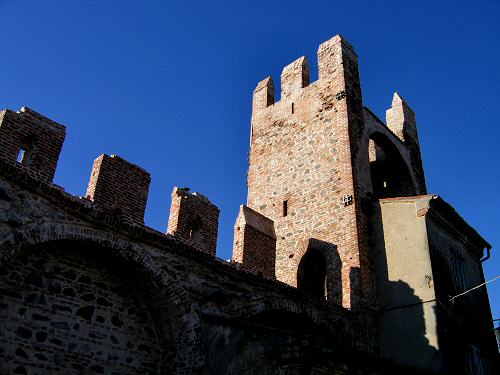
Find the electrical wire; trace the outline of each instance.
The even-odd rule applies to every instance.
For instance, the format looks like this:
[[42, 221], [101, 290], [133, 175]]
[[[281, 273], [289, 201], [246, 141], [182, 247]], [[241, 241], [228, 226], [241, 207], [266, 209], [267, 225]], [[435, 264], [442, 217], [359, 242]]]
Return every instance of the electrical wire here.
[[449, 301], [449, 302], [453, 302], [455, 298], [462, 296], [474, 290], [483, 286], [496, 280], [500, 278], [500, 275], [499, 275], [494, 278], [481, 284], [474, 287], [464, 292], [450, 298]]

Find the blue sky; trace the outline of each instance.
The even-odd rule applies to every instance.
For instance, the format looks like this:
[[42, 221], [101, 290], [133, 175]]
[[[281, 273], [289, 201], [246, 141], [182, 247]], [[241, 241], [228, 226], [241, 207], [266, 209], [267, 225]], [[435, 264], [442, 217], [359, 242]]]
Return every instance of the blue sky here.
[[[207, 195], [221, 210], [218, 257], [230, 258], [233, 226], [240, 204], [246, 201], [246, 175], [252, 91], [259, 80], [272, 74], [278, 87], [281, 68], [305, 53], [310, 61], [313, 81], [317, 75], [316, 54], [318, 45], [338, 33], [343, 34], [359, 54], [364, 103], [383, 119], [394, 91], [399, 91], [416, 112], [429, 192], [438, 194], [454, 206], [463, 217], [493, 244], [492, 258], [484, 264], [486, 279], [500, 274], [500, 256], [496, 247], [500, 242], [499, 220], [500, 148], [497, 134], [500, 123], [500, 20], [500, 2], [496, 1], [172, 1], [44, 1], [0, 0], [0, 107], [16, 110], [26, 105], [67, 126], [68, 135], [54, 180], [72, 194], [81, 195], [85, 192], [93, 159], [102, 153], [115, 153], [148, 170], [153, 177], [146, 216], [146, 225], [166, 231], [172, 186], [188, 186]], [[489, 287], [494, 317], [500, 319], [500, 280]]]

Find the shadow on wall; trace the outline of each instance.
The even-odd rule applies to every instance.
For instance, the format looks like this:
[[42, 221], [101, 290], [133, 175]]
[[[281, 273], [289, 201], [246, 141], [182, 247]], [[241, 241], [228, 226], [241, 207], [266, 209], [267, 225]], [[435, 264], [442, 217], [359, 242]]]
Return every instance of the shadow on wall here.
[[[435, 334], [435, 327], [431, 326], [435, 324], [435, 300], [425, 301], [415, 294], [415, 290], [407, 283], [401, 280], [394, 281], [389, 279], [387, 253], [380, 207], [377, 202], [373, 204], [373, 210], [370, 221], [370, 247], [374, 256], [377, 300], [377, 314], [380, 336], [380, 346], [382, 356], [398, 363], [419, 368], [440, 371], [442, 367], [441, 353], [429, 342], [428, 334]], [[400, 250], [398, 261], [405, 262], [404, 249]], [[433, 315], [433, 319], [426, 321], [426, 317]], [[432, 329], [432, 333], [427, 330], [428, 325]]]

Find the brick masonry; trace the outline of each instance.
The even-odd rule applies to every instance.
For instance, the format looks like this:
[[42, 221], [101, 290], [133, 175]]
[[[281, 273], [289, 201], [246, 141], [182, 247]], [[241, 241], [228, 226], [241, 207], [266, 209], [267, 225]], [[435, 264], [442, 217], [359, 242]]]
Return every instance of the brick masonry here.
[[219, 209], [214, 205], [203, 195], [199, 193], [190, 193], [188, 188], [182, 188], [174, 187], [172, 194], [172, 200], [168, 225], [168, 233], [210, 255], [215, 256], [217, 243], [218, 227]]
[[[19, 165], [37, 176], [37, 177], [51, 182], [54, 176], [58, 160], [66, 134], [65, 127], [26, 107], [23, 107], [17, 112], [6, 110], [0, 112], [0, 158], [13, 162], [19, 158]], [[25, 152], [21, 159], [20, 151]]]
[[232, 261], [241, 265], [243, 269], [262, 275], [262, 276], [274, 279], [275, 275], [276, 237], [274, 229], [274, 223], [269, 219], [244, 205], [241, 205], [238, 217], [235, 224], [234, 231], [234, 243]]
[[[274, 102], [270, 78], [258, 84], [254, 94], [254, 104], [252, 118], [252, 131], [248, 180], [248, 205], [274, 221], [277, 237], [276, 274], [277, 278], [293, 286], [297, 286], [297, 272], [301, 257], [300, 250], [307, 246], [311, 237], [333, 245], [339, 250], [340, 262], [327, 264], [327, 275], [341, 274], [342, 296], [342, 305], [347, 308], [362, 308], [366, 305], [373, 306], [373, 295], [371, 270], [367, 257], [367, 240], [364, 236], [363, 219], [359, 212], [359, 193], [355, 174], [352, 167], [353, 154], [358, 150], [356, 140], [363, 127], [363, 111], [356, 55], [349, 44], [338, 36], [322, 44], [318, 49], [319, 81], [308, 84], [309, 70], [304, 57], [283, 69], [281, 101]], [[352, 197], [352, 204], [344, 206], [342, 199], [345, 195]], [[285, 203], [288, 211], [286, 217], [282, 209]]]
[[88, 199], [94, 202], [97, 207], [116, 216], [122, 216], [128, 219], [132, 222], [140, 225], [144, 225], [144, 217], [151, 178], [148, 172], [141, 168], [115, 155], [108, 156], [102, 153], [94, 162], [86, 195]]

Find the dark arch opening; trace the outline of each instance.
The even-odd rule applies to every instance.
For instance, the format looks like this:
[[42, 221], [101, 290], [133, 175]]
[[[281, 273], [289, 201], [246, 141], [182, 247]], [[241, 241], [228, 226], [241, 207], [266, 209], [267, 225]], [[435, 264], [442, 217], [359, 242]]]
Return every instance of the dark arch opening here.
[[417, 191], [413, 183], [410, 173], [406, 164], [395, 145], [383, 135], [379, 133], [374, 133], [370, 138], [368, 149], [373, 193], [376, 198], [384, 198], [417, 195]]
[[307, 251], [300, 261], [297, 273], [297, 288], [303, 290], [314, 296], [322, 298], [326, 298], [327, 294], [326, 282], [327, 268], [326, 259], [320, 250], [312, 248]]

